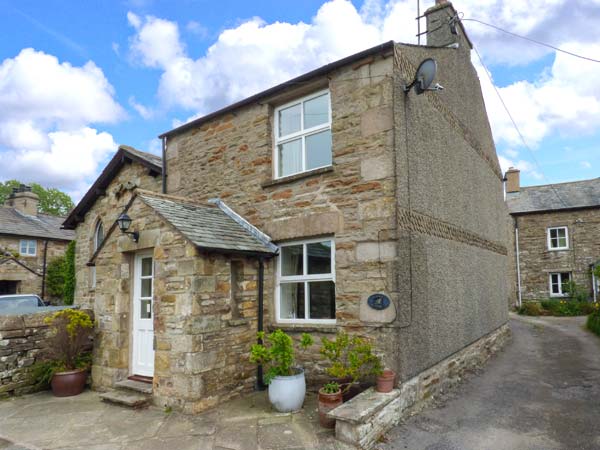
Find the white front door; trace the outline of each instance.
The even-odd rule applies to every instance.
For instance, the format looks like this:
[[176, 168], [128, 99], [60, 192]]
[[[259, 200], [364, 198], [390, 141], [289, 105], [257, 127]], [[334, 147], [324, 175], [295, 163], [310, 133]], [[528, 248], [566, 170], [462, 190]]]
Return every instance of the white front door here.
[[154, 373], [154, 356], [153, 341], [154, 337], [153, 328], [153, 279], [154, 269], [152, 253], [145, 252], [136, 254], [134, 268], [133, 318], [132, 355], [132, 374], [152, 377]]

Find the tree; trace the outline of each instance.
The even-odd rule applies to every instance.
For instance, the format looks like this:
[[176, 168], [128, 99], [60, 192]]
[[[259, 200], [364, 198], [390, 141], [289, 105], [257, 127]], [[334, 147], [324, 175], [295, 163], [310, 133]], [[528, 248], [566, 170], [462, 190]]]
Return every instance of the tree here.
[[74, 300], [75, 282], [75, 241], [70, 242], [64, 255], [54, 259], [48, 263], [46, 275], [46, 289], [49, 296], [61, 299], [63, 304], [68, 305], [72, 305]]
[[[69, 195], [55, 188], [46, 188], [36, 183], [30, 183], [33, 192], [39, 196], [39, 202], [38, 211], [42, 213], [58, 216], [66, 216], [75, 205]], [[5, 201], [12, 192], [13, 188], [17, 188], [22, 184], [27, 184], [16, 180], [9, 180], [4, 183], [0, 182], [0, 204], [4, 204]]]

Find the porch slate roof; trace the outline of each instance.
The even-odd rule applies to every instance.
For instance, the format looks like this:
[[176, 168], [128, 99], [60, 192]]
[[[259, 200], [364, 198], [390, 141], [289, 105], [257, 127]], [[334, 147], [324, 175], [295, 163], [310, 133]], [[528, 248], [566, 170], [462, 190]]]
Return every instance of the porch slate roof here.
[[206, 206], [144, 193], [138, 193], [138, 197], [200, 249], [229, 253], [273, 255], [277, 252], [274, 245], [256, 236], [220, 208], [212, 206]]
[[62, 240], [69, 241], [75, 239], [75, 235], [74, 231], [61, 229], [64, 218], [43, 214], [39, 214], [36, 216], [32, 216], [24, 214], [11, 207], [0, 206], [0, 234], [27, 237], [45, 238], [53, 240]]
[[564, 183], [525, 187], [522, 187], [519, 192], [512, 193], [508, 193], [506, 199], [507, 204], [510, 214], [524, 214], [536, 212], [570, 209], [600, 207], [600, 178]]

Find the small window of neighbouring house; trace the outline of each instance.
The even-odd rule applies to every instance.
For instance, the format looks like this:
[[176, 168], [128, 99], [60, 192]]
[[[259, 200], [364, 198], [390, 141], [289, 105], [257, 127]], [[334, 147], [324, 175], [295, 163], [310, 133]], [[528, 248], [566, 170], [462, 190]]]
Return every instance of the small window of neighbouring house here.
[[20, 242], [20, 246], [19, 253], [24, 256], [36, 256], [36, 244], [37, 244], [36, 240], [21, 240]]
[[95, 251], [99, 248], [102, 243], [104, 239], [104, 231], [102, 222], [99, 220], [96, 225], [94, 236], [94, 251]]
[[328, 91], [322, 91], [281, 106], [275, 109], [275, 158], [275, 177], [280, 178], [332, 165], [332, 160], [331, 118], [330, 105], [330, 95]]
[[278, 262], [278, 284], [277, 288], [278, 314], [278, 320], [282, 322], [301, 322], [305, 321], [324, 322], [335, 322], [335, 256], [334, 241], [330, 239], [323, 239], [281, 244]]
[[548, 243], [548, 250], [557, 250], [568, 249], [568, 227], [555, 227], [553, 228], [548, 228], [548, 237], [547, 235]]
[[571, 274], [568, 272], [564, 272], [560, 273], [552, 273], [549, 275], [550, 279], [550, 290], [551, 296], [563, 296], [567, 295], [567, 284], [571, 279]]

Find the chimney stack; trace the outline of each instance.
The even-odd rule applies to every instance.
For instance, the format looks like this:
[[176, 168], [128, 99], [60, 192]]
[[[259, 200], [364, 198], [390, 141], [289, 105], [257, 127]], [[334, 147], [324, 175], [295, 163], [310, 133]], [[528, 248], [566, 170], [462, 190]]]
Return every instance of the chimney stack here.
[[505, 184], [506, 193], [515, 193], [520, 191], [520, 171], [514, 167], [510, 167], [506, 173], [505, 172], [506, 186]]
[[451, 2], [444, 0], [436, 0], [435, 5], [426, 10], [424, 14], [427, 24], [427, 45], [437, 47], [448, 47], [452, 46], [469, 53], [472, 48], [472, 44], [465, 31], [456, 11]]
[[34, 216], [38, 215], [39, 196], [31, 191], [31, 187], [22, 184], [18, 187], [13, 189], [13, 191], [5, 202], [5, 206], [11, 207], [26, 215]]

